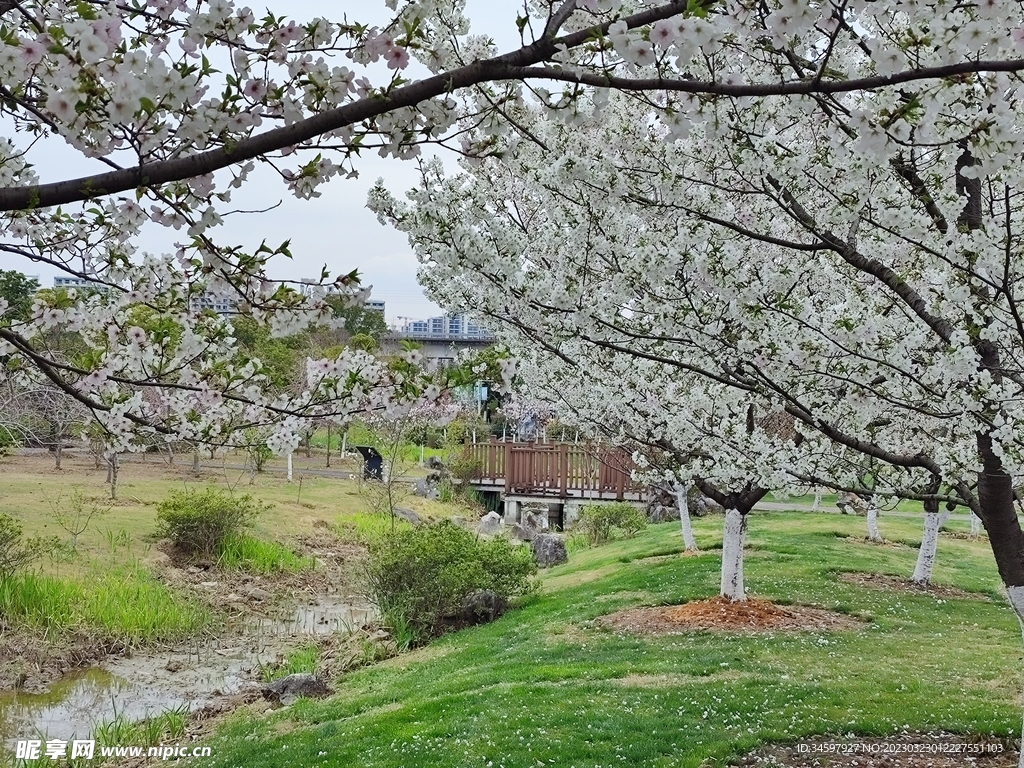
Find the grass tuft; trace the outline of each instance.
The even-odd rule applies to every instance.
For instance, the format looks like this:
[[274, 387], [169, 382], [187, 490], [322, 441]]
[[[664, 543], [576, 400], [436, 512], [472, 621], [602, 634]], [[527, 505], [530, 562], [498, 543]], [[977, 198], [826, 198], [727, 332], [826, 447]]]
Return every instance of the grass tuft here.
[[265, 574], [294, 572], [313, 567], [313, 559], [305, 557], [301, 557], [279, 543], [262, 540], [247, 534], [234, 534], [227, 537], [218, 548], [217, 561], [220, 567], [232, 570], [241, 570]]

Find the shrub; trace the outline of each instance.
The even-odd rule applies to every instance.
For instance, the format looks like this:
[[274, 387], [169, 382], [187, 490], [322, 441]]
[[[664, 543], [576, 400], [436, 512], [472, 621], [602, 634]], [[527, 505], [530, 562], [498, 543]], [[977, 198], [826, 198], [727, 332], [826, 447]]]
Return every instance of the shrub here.
[[0, 513], [0, 581], [6, 580], [44, 554], [53, 550], [56, 543], [56, 539], [44, 539], [40, 538], [22, 539], [22, 526], [13, 518], [5, 514]]
[[473, 457], [468, 447], [460, 452], [456, 457], [449, 462], [448, 467], [450, 474], [461, 481], [464, 489], [470, 481], [479, 477], [482, 471], [483, 467], [481, 459]]
[[640, 510], [629, 504], [622, 502], [585, 506], [581, 512], [577, 528], [587, 539], [591, 546], [600, 545], [620, 535], [624, 538], [631, 538], [638, 532], [646, 528], [647, 522]]
[[492, 591], [504, 601], [530, 591], [533, 585], [531, 577], [537, 570], [529, 548], [516, 546], [504, 539], [479, 540], [475, 535], [447, 520], [435, 525], [400, 530], [383, 536], [371, 543], [368, 570], [368, 591], [392, 630], [402, 630], [403, 646], [415, 645], [439, 634], [457, 617], [464, 600], [479, 589]]
[[179, 549], [189, 554], [211, 555], [218, 551], [229, 537], [239, 535], [266, 507], [248, 495], [236, 497], [215, 488], [208, 488], [202, 491], [189, 490], [173, 493], [157, 506], [158, 535], [170, 538]]
[[10, 454], [17, 445], [17, 442], [9, 430], [3, 427], [0, 427], [0, 457], [2, 457]]

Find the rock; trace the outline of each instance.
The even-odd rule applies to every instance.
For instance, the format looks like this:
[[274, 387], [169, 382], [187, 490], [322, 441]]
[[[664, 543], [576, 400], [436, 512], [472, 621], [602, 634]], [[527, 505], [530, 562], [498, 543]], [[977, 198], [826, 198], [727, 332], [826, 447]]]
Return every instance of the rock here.
[[413, 487], [413, 493], [417, 496], [425, 498], [428, 498], [432, 486], [423, 477], [415, 480]]
[[182, 661], [175, 659], [171, 659], [173, 660], [169, 660], [165, 667], [166, 671], [173, 673], [179, 672], [182, 668]]
[[445, 470], [445, 466], [443, 462], [435, 456], [431, 456], [426, 459], [425, 464], [426, 467], [432, 470], [441, 471]]
[[469, 527], [467, 519], [463, 517], [459, 516], [453, 516], [450, 521], [455, 525], [463, 528], [467, 528]]
[[272, 599], [272, 594], [268, 591], [259, 587], [253, 587], [247, 591], [247, 594], [250, 599], [257, 601], [264, 601]]
[[516, 523], [511, 527], [510, 536], [516, 540], [530, 542], [538, 535], [537, 531], [522, 524]]
[[261, 692], [264, 698], [268, 700], [288, 704], [300, 697], [311, 698], [320, 698], [331, 694], [331, 690], [321, 679], [311, 673], [299, 673], [289, 675], [274, 681], [262, 688]]
[[480, 520], [477, 531], [481, 535], [494, 536], [501, 532], [502, 520], [500, 515], [493, 511], [488, 513]]
[[395, 507], [394, 512], [395, 516], [415, 526], [420, 525], [422, 521], [417, 514], [413, 511], [405, 508]]
[[541, 510], [537, 510], [525, 509], [523, 515], [523, 525], [537, 532], [548, 530], [548, 511], [546, 506]]
[[507, 602], [500, 596], [491, 590], [478, 590], [468, 595], [463, 599], [458, 615], [460, 619], [471, 624], [478, 624], [490, 622], [502, 615], [507, 609]]
[[539, 567], [546, 568], [567, 562], [568, 558], [565, 543], [560, 537], [552, 534], [537, 534], [532, 541], [532, 547], [534, 558]]

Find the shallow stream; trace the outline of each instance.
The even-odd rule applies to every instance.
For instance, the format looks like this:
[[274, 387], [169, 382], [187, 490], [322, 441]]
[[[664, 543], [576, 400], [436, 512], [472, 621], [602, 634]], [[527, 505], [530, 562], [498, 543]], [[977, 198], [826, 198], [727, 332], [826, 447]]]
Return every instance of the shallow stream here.
[[67, 675], [52, 686], [46, 693], [0, 692], [0, 743], [29, 738], [56, 739], [89, 738], [95, 727], [120, 715], [136, 721], [184, 706], [193, 711], [213, 702], [217, 697], [259, 689], [259, 670], [307, 638], [334, 632], [348, 632], [373, 619], [373, 607], [321, 598], [316, 604], [301, 606], [278, 618], [246, 619], [220, 637], [171, 650], [141, 651], [130, 657], [117, 657]]

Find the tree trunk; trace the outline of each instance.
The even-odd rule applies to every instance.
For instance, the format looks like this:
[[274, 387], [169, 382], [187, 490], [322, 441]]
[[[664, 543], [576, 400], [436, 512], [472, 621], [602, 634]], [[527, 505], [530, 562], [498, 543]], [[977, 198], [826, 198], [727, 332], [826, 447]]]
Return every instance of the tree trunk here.
[[62, 470], [62, 444], [58, 441], [55, 446], [54, 455], [55, 453], [55, 470]]
[[726, 511], [723, 532], [723, 540], [720, 595], [734, 602], [746, 601], [743, 576], [743, 550], [745, 541], [746, 523], [746, 516], [733, 507]]
[[924, 518], [924, 526], [923, 535], [915, 568], [911, 580], [916, 584], [925, 585], [929, 584], [936, 555], [940, 528], [945, 523], [949, 516], [949, 512], [940, 513], [936, 511], [926, 511]]
[[119, 465], [118, 453], [112, 453], [108, 459], [108, 470], [107, 481], [110, 485], [110, 497], [113, 501], [117, 499], [117, 489]]
[[979, 517], [972, 511], [971, 514], [971, 527], [970, 532], [971, 536], [976, 537], [980, 535], [982, 524], [981, 518]]
[[331, 430], [331, 426], [329, 423], [327, 426], [327, 446], [326, 467], [330, 469], [331, 463], [331, 443], [332, 437]]
[[293, 455], [292, 451], [287, 452], [287, 482], [292, 483], [293, 481], [293, 465], [292, 461]]
[[341, 450], [341, 458], [344, 459], [346, 455], [347, 445], [347, 430], [343, 435]]
[[682, 535], [686, 551], [698, 552], [698, 547], [692, 532], [691, 521], [688, 508], [688, 486], [677, 485], [675, 491], [681, 526]]
[[878, 514], [877, 502], [874, 496], [871, 496], [868, 503], [867, 516], [867, 527], [868, 533], [867, 537], [869, 541], [882, 543], [883, 539], [880, 533], [877, 522]]
[[814, 497], [813, 510], [815, 512], [821, 512], [821, 500], [822, 492], [820, 488], [816, 488]]
[[194, 450], [193, 457], [192, 470], [194, 474], [198, 475], [200, 472], [200, 461], [199, 448], [197, 445]]
[[312, 442], [313, 432], [311, 431], [306, 434], [305, 457], [309, 460], [312, 456]]

